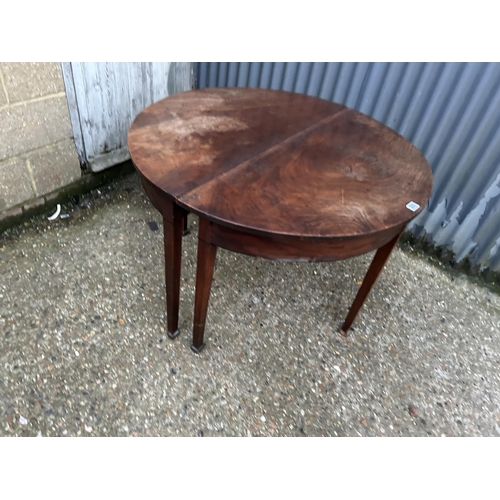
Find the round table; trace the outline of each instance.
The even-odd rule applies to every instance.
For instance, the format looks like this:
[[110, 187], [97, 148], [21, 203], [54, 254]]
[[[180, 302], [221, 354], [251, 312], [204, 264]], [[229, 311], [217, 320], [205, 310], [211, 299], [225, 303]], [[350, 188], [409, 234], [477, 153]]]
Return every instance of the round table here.
[[146, 193], [164, 219], [164, 236], [168, 334], [172, 339], [178, 335], [178, 320], [182, 235], [190, 212], [199, 215], [198, 252], [192, 350], [199, 353], [202, 348], [205, 324], [217, 247], [258, 257], [295, 261], [326, 261], [350, 258], [378, 249], [340, 331], [346, 334], [408, 222], [422, 211], [430, 197], [433, 179], [429, 164], [417, 148], [396, 132], [372, 118], [336, 103], [313, 97], [283, 91], [243, 88], [210, 88], [179, 93], [151, 105], [137, 116], [129, 130], [128, 142], [131, 158], [139, 173]]

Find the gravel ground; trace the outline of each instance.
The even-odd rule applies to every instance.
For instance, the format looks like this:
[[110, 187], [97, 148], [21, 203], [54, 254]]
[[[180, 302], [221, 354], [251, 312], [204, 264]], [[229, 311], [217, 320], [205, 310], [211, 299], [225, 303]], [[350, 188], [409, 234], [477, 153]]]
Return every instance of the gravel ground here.
[[472, 280], [411, 251], [396, 250], [364, 306], [347, 340], [337, 333], [373, 254], [335, 263], [295, 264], [256, 259], [222, 250], [218, 252], [205, 338], [207, 346], [199, 356], [190, 350], [195, 274], [197, 218], [189, 217], [190, 234], [184, 238], [179, 337], [172, 341], [165, 334], [163, 255], [161, 219], [143, 193], [135, 174], [76, 199], [62, 208], [65, 218], [50, 222], [41, 216], [0, 236], [0, 435], [35, 436], [495, 436], [500, 435], [500, 295]]

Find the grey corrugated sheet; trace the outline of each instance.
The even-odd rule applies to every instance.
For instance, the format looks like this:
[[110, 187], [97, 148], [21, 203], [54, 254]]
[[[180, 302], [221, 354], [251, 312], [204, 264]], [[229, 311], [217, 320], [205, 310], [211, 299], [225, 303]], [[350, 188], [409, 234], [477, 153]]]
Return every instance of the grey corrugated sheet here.
[[435, 246], [452, 251], [458, 263], [467, 257], [473, 265], [500, 272], [500, 63], [251, 63], [198, 63], [198, 84], [200, 88], [218, 86], [243, 86], [281, 89], [316, 96], [344, 104], [373, 117], [397, 131], [416, 145], [428, 159], [434, 174], [435, 182], [432, 196], [427, 207], [408, 228], [418, 238], [422, 237]]

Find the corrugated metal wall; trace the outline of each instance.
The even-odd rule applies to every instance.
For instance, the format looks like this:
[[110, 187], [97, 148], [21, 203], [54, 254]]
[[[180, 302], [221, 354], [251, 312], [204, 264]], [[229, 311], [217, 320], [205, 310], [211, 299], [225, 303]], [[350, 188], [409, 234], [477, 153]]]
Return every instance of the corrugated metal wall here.
[[432, 196], [427, 207], [413, 222], [409, 228], [416, 237], [422, 237], [435, 246], [449, 250], [454, 254], [457, 263], [467, 257], [473, 265], [500, 272], [500, 63], [197, 63], [198, 87], [229, 86], [257, 87], [288, 90], [315, 96], [341, 103], [369, 115], [391, 127], [415, 144], [427, 158], [433, 170], [435, 182]]

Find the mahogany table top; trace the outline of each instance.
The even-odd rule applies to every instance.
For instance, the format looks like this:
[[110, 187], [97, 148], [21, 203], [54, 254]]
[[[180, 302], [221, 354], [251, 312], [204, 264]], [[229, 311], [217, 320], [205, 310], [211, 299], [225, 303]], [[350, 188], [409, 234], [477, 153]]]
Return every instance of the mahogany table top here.
[[391, 129], [372, 118], [336, 103], [313, 97], [281, 91], [244, 88], [210, 88], [179, 93], [151, 105], [138, 115], [129, 131], [128, 144], [132, 159], [139, 172], [183, 208], [230, 228], [263, 235], [279, 235], [304, 239], [342, 239], [373, 234], [407, 223], [422, 211], [431, 195], [432, 175], [428, 162], [415, 146]]

